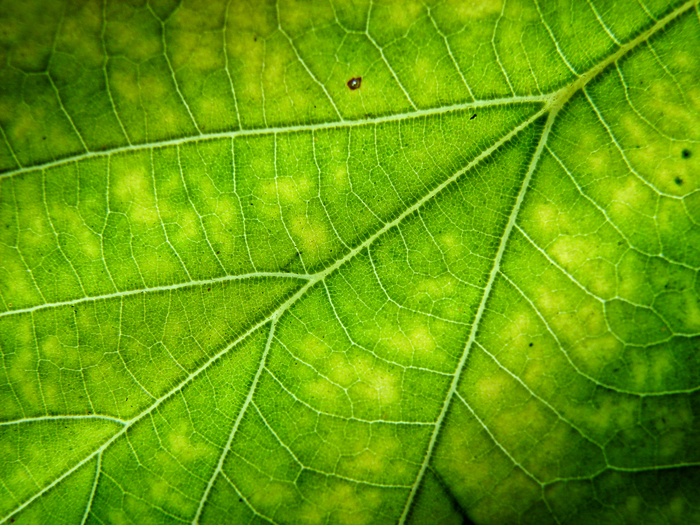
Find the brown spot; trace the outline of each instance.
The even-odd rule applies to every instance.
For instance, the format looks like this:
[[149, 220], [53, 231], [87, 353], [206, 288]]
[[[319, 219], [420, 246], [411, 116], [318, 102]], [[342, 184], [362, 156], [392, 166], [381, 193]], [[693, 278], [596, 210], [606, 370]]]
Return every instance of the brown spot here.
[[688, 149], [683, 149], [681, 153], [682, 158], [689, 158], [692, 154], [692, 152]]
[[354, 77], [347, 81], [347, 85], [350, 90], [356, 90], [360, 88], [362, 79], [361, 77]]

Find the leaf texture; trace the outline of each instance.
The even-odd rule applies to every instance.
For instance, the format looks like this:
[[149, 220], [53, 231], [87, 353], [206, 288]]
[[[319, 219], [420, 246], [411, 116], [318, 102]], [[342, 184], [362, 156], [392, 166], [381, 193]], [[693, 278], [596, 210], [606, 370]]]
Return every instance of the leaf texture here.
[[6, 0], [0, 11], [0, 523], [405, 524], [700, 523], [700, 13], [698, 2], [575, 0], [391, 1], [100, 1]]

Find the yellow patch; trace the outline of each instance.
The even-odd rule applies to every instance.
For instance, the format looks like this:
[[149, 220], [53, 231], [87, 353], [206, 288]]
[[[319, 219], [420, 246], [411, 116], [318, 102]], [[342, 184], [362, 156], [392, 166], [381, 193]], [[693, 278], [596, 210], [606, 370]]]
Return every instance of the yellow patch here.
[[45, 359], [55, 364], [63, 361], [63, 346], [59, 340], [57, 336], [51, 336], [46, 338], [42, 344], [42, 359]]
[[577, 267], [587, 260], [589, 256], [588, 250], [595, 247], [594, 243], [581, 237], [563, 236], [559, 236], [553, 244], [550, 250], [556, 261], [565, 268]]
[[151, 500], [158, 503], [171, 511], [175, 509], [186, 515], [192, 513], [195, 509], [195, 503], [191, 500], [187, 499], [180, 491], [176, 490], [168, 483], [166, 479], [151, 479], [148, 484]]
[[616, 295], [617, 285], [616, 267], [608, 261], [600, 258], [597, 259], [585, 261], [580, 268], [580, 278], [587, 289], [598, 297], [605, 299], [610, 299]]
[[648, 360], [650, 357], [650, 374], [652, 378], [654, 386], [662, 388], [667, 384], [667, 378], [672, 377], [678, 365], [678, 364], [675, 360], [671, 349], [667, 347], [663, 349], [658, 348], [653, 350], [653, 353], [644, 352]]
[[0, 260], [2, 260], [3, 268], [9, 277], [7, 281], [12, 283], [12, 291], [5, 296], [6, 300], [15, 301], [7, 303], [8, 309], [24, 305], [31, 305], [38, 304], [41, 300], [38, 294], [37, 289], [32, 281], [29, 273], [16, 255], [16, 250], [11, 250], [0, 246]]
[[473, 0], [469, 2], [458, 1], [447, 4], [455, 14], [458, 20], [473, 19], [479, 19], [498, 14], [502, 11], [503, 5], [502, 0]]
[[330, 378], [347, 388], [356, 382], [358, 378], [356, 370], [351, 365], [348, 361], [348, 359], [344, 354], [334, 353], [329, 358]]
[[400, 384], [401, 376], [398, 371], [392, 371], [388, 368], [371, 359], [362, 357], [358, 357], [353, 362], [353, 366], [360, 380], [350, 390], [354, 393], [365, 399], [371, 400], [379, 403], [382, 405], [390, 405], [398, 402], [400, 398]]
[[[373, 438], [369, 448], [366, 448], [359, 453], [349, 457], [343, 458], [342, 463], [343, 468], [346, 469], [350, 476], [357, 479], [371, 479], [385, 472], [392, 459], [400, 457], [400, 450], [401, 444], [399, 440], [384, 436], [379, 438]], [[391, 465], [392, 475], [396, 475], [400, 476], [404, 474], [406, 469], [403, 463], [395, 463]]]
[[[419, 58], [417, 58], [413, 67], [415, 78], [425, 78], [431, 75], [435, 75], [436, 65], [434, 60], [428, 57], [421, 57], [419, 54]], [[435, 84], [430, 84], [424, 81], [421, 84], [423, 88], [428, 87], [433, 87]], [[423, 92], [424, 95], [435, 96], [433, 93], [428, 94]], [[431, 91], [435, 91], [435, 89], [431, 89]]]
[[329, 236], [327, 227], [319, 221], [312, 220], [307, 216], [299, 216], [292, 220], [292, 232], [306, 260], [313, 262], [320, 258], [322, 249], [329, 242]]
[[[282, 27], [289, 33], [296, 34], [309, 31], [315, 26], [317, 27], [330, 25], [335, 21], [336, 17], [331, 2], [319, 2], [311, 3], [301, 0], [289, 0], [279, 4], [280, 8], [280, 17]], [[309, 22], [313, 19], [313, 23]]]
[[678, 452], [683, 450], [683, 446], [685, 442], [685, 432], [678, 430], [666, 432], [656, 438], [659, 456], [664, 459], [669, 460], [677, 459]]
[[204, 441], [195, 442], [191, 439], [195, 436], [191, 426], [185, 423], [181, 423], [167, 435], [168, 449], [177, 457], [179, 461], [189, 463], [206, 456], [214, 451], [206, 445]]
[[[514, 508], [508, 505], [502, 505], [502, 502], [517, 493], [518, 504], [524, 508], [528, 508], [541, 498], [541, 487], [518, 468], [512, 468], [508, 476], [500, 480], [491, 493], [487, 494], [483, 485], [476, 485], [476, 494], [487, 496], [479, 499], [473, 509], [473, 520], [478, 523], [514, 523], [518, 522], [518, 516], [514, 515]], [[485, 478], [488, 485], [493, 484], [493, 469], [490, 477]], [[469, 469], [464, 474], [469, 475]]]
[[454, 296], [456, 285], [456, 279], [448, 275], [447, 275], [436, 278], [425, 279], [417, 284], [414, 289], [416, 293], [426, 293], [431, 299], [436, 300], [441, 298]]
[[426, 326], [419, 326], [408, 330], [408, 338], [410, 341], [417, 354], [421, 354], [427, 356], [432, 356], [436, 348], [436, 344], [434, 338]]
[[697, 295], [692, 290], [688, 289], [683, 294], [683, 300], [685, 316], [679, 319], [683, 324], [683, 329], [689, 332], [700, 332], [700, 306]]
[[332, 400], [337, 398], [341, 393], [338, 388], [325, 379], [321, 378], [317, 380], [310, 382], [304, 384], [304, 389], [310, 397], [320, 400]]
[[[281, 204], [301, 204], [312, 197], [311, 192], [314, 188], [314, 184], [309, 177], [295, 177], [297, 178], [284, 177], [271, 184], [276, 185], [272, 193], [276, 192], [279, 196]], [[271, 193], [268, 185], [268, 195]]]
[[42, 395], [38, 387], [36, 371], [37, 367], [36, 356], [36, 344], [31, 323], [27, 317], [21, 323], [17, 330], [18, 338], [21, 343], [18, 348], [7, 372], [8, 378], [12, 381], [24, 408], [27, 413], [39, 412], [44, 410]]
[[[57, 46], [59, 50], [66, 50], [79, 61], [84, 69], [102, 68], [104, 59], [101, 42], [98, 38], [103, 20], [102, 6], [97, 3], [85, 3], [76, 14], [79, 16], [68, 16], [64, 17], [60, 34], [60, 40]], [[85, 38], [90, 32], [95, 38]]]
[[636, 418], [639, 409], [638, 400], [630, 396], [622, 396], [613, 392], [606, 392], [598, 395], [595, 404], [585, 405], [576, 407], [576, 421], [580, 421], [595, 440], [599, 443], [603, 443], [609, 440], [618, 429], [632, 427], [636, 422]]
[[611, 209], [618, 213], [628, 214], [630, 209], [647, 216], [653, 212], [656, 199], [651, 189], [634, 176], [630, 174], [624, 181], [619, 183], [619, 188], [613, 192], [613, 199], [611, 203]]
[[331, 348], [321, 339], [314, 335], [310, 334], [306, 334], [300, 342], [301, 343], [294, 346], [294, 353], [298, 353], [299, 357], [306, 362], [311, 362], [328, 357], [331, 352]]
[[440, 365], [445, 363], [446, 359], [444, 352], [437, 352], [438, 348], [434, 337], [431, 333], [427, 325], [423, 324], [421, 319], [414, 323], [408, 322], [404, 330], [396, 327], [389, 327], [381, 332], [379, 339], [383, 342], [384, 348], [389, 351], [391, 355], [398, 353], [401, 357], [401, 361], [416, 362], [430, 362], [434, 365]]
[[529, 310], [525, 310], [519, 313], [511, 314], [511, 321], [504, 326], [499, 332], [499, 337], [508, 343], [531, 333], [534, 327], [535, 320]]
[[478, 381], [474, 387], [474, 393], [479, 401], [487, 406], [490, 404], [499, 404], [506, 395], [510, 385], [507, 377], [501, 373], [490, 377], [486, 377]]
[[188, 32], [179, 32], [175, 51], [171, 53], [171, 63], [176, 70], [185, 65], [189, 68], [199, 72], [206, 72], [220, 69], [224, 67], [225, 62], [223, 53], [221, 49], [221, 34], [217, 31], [210, 33]]
[[228, 22], [227, 33], [230, 38], [246, 33], [255, 34], [263, 38], [268, 36], [277, 30], [277, 23], [274, 10], [261, 8], [256, 3], [242, 2], [230, 2], [227, 18]]
[[628, 515], [634, 516], [638, 516], [640, 511], [642, 510], [643, 501], [640, 497], [634, 496], [628, 496], [625, 502], [625, 507]]
[[391, 22], [391, 26], [394, 31], [403, 32], [409, 29], [412, 24], [414, 24], [423, 13], [424, 5], [420, 0], [391, 0], [383, 6], [390, 12], [382, 12], [382, 15], [387, 17]]
[[[32, 114], [30, 111], [15, 113], [12, 117], [10, 128], [10, 135], [15, 137], [21, 141], [25, 140], [30, 137], [40, 136], [42, 132], [39, 123]], [[52, 135], [51, 138], [52, 142], [57, 138]]]
[[[683, 518], [687, 516], [686, 510], [687, 506], [687, 500], [684, 494], [680, 494], [672, 498], [668, 506], [668, 512], [664, 513], [664, 515], [671, 517], [669, 521], [674, 522], [684, 522]], [[672, 516], [677, 516], [673, 519]]]
[[265, 510], [275, 511], [281, 505], [288, 505], [295, 504], [297, 499], [297, 493], [291, 484], [281, 482], [271, 481], [265, 484], [261, 483], [254, 486], [257, 489], [248, 498], [252, 506]]
[[172, 240], [176, 245], [192, 241], [203, 241], [201, 234], [199, 218], [194, 211], [181, 210], [176, 216], [176, 221], [180, 229], [176, 235]]
[[582, 339], [575, 344], [564, 348], [575, 365], [580, 368], [586, 373], [595, 376], [607, 365], [620, 357], [624, 350], [624, 345], [611, 334], [606, 334], [601, 336]]
[[555, 232], [555, 233], [568, 228], [568, 224], [565, 219], [567, 216], [561, 213], [555, 205], [551, 204], [540, 204], [534, 211], [534, 219], [537, 225], [537, 230], [544, 232]]
[[[316, 489], [309, 497], [311, 508], [305, 507], [300, 517], [304, 523], [328, 523], [331, 514], [334, 522], [343, 525], [363, 525], [371, 523], [373, 519], [373, 511], [382, 500], [381, 495], [376, 489], [358, 488], [348, 482], [340, 481], [328, 482], [325, 490]], [[319, 515], [323, 517], [323, 521], [305, 521], [313, 517], [318, 519]]]
[[332, 176], [333, 186], [336, 191], [345, 189], [349, 184], [349, 178], [347, 168], [347, 166], [343, 165], [334, 170]]
[[138, 107], [141, 94], [141, 90], [136, 68], [122, 68], [114, 67], [108, 70], [110, 86], [113, 92], [127, 104], [131, 107]]
[[153, 193], [153, 185], [150, 174], [145, 166], [138, 166], [134, 162], [134, 166], [130, 168], [124, 167], [127, 172], [118, 174], [113, 170], [114, 178], [114, 195], [129, 211], [129, 218], [137, 223], [147, 226], [151, 226], [160, 222]]

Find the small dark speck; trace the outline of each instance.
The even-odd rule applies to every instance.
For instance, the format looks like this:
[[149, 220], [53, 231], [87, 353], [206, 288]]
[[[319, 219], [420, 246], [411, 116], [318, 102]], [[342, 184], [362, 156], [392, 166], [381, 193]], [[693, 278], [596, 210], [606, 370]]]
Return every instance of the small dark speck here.
[[361, 77], [354, 77], [347, 81], [347, 85], [350, 90], [356, 90], [360, 88], [362, 79]]
[[681, 186], [683, 183], [684, 182], [682, 178], [678, 177], [677, 176], [674, 180], [675, 183], [679, 186]]
[[529, 344], [529, 347], [533, 347], [533, 343], [531, 341]]
[[691, 157], [692, 153], [689, 149], [683, 149], [681, 153], [682, 158], [687, 158]]
[[220, 251], [217, 251], [216, 253], [217, 255], [220, 254]]
[[242, 502], [243, 501], [242, 498], [239, 498], [239, 502]]
[[42, 140], [47, 140], [47, 138], [48, 137], [44, 136], [43, 135]]
[[476, 118], [477, 116], [477, 114], [473, 114], [470, 118], [470, 120], [472, 120]]
[[208, 291], [211, 291], [211, 288], [208, 288]]
[[254, 37], [254, 41], [257, 42], [257, 37], [258, 36]]

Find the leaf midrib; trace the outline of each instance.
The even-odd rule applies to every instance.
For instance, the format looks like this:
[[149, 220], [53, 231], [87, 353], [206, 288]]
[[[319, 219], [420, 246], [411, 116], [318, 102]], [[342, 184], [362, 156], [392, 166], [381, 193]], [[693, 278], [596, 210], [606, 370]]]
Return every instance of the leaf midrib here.
[[[203, 372], [260, 328], [271, 321], [270, 340], [274, 335], [273, 328], [280, 317], [313, 286], [345, 264], [389, 230], [399, 224], [459, 177], [488, 157], [521, 131], [545, 114], [549, 114], [507, 224], [468, 338], [438, 419], [422, 464], [403, 509], [399, 524], [404, 525], [430, 459], [445, 416], [453, 398], [471, 347], [474, 342], [493, 283], [500, 270], [500, 263], [539, 158], [546, 144], [546, 140], [559, 112], [571, 98], [607, 68], [692, 8], [697, 6], [700, 0], [690, 0], [674, 10], [586, 72], [571, 84], [551, 94], [534, 97], [515, 97], [476, 102], [363, 120], [227, 132], [190, 137], [133, 146], [127, 146], [99, 152], [91, 152], [33, 166], [0, 173], [0, 180], [20, 174], [79, 161], [87, 158], [109, 156], [116, 153], [160, 147], [210, 139], [249, 135], [255, 135], [356, 126], [372, 123], [393, 121], [475, 107], [487, 107], [517, 102], [544, 102], [543, 107], [527, 120], [505, 135], [468, 164], [432, 190], [393, 220], [387, 223], [359, 245], [333, 264], [308, 278], [308, 282], [271, 314], [257, 323], [157, 400], [140, 414], [125, 422], [123, 427], [97, 449], [5, 516], [0, 522], [4, 523], [94, 458], [98, 457], [98, 467], [103, 452], [132, 427], [173, 395], [180, 391]], [[48, 305], [41, 305], [33, 309], [99, 299], [95, 297]], [[261, 360], [254, 379], [258, 380], [265, 365], [265, 359]], [[246, 398], [251, 400], [255, 392], [256, 380]], [[242, 406], [236, 420], [241, 418], [250, 401]], [[124, 294], [144, 293], [145, 289], [118, 293]], [[98, 476], [96, 476], [90, 500], [94, 494]], [[184, 283], [174, 286], [181, 287], [190, 286], [194, 283]], [[16, 311], [2, 312], [0, 316], [18, 312]], [[235, 426], [230, 436], [231, 441], [235, 434]], [[201, 506], [207, 501], [204, 493]], [[294, 277], [309, 277], [299, 274]], [[226, 457], [222, 454], [221, 464]]]

